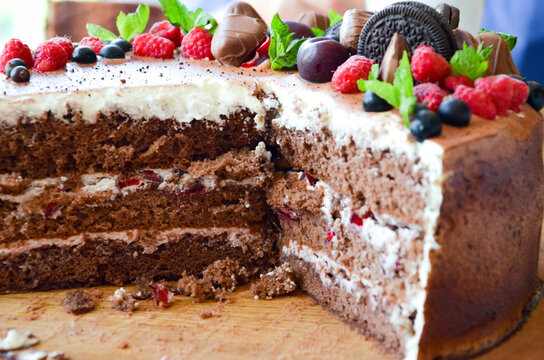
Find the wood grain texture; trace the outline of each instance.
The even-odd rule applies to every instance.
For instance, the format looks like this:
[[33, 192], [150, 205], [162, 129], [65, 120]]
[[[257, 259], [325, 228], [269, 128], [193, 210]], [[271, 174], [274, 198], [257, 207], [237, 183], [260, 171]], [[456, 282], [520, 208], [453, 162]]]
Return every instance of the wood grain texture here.
[[[191, 298], [179, 296], [169, 309], [160, 309], [150, 300], [142, 301], [137, 311], [130, 315], [114, 310], [107, 298], [117, 289], [113, 287], [102, 287], [84, 290], [89, 293], [102, 298], [93, 312], [78, 316], [65, 313], [59, 302], [66, 296], [67, 290], [33, 293], [0, 295], [0, 336], [4, 336], [9, 328], [32, 331], [41, 341], [35, 348], [49, 351], [61, 350], [72, 359], [159, 359], [166, 355], [170, 359], [365, 359], [384, 360], [392, 358], [371, 343], [302, 293], [269, 301], [254, 300], [250, 295], [247, 286], [235, 291], [230, 304], [219, 304], [214, 302], [194, 303]], [[544, 307], [541, 303], [529, 319], [524, 328], [500, 346], [478, 357], [485, 360], [528, 359], [544, 359]], [[198, 313], [203, 310], [215, 311], [216, 316], [203, 320]]]

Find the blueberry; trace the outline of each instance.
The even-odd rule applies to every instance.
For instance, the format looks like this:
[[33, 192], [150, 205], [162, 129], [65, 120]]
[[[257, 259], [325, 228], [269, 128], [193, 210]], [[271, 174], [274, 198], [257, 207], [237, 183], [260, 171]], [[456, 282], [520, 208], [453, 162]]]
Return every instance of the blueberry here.
[[424, 110], [428, 110], [428, 107], [426, 102], [424, 103], [416, 103], [414, 107], [414, 114], [416, 114], [420, 111]]
[[326, 37], [318, 37], [309, 39], [301, 45], [297, 55], [297, 64], [300, 77], [305, 80], [314, 83], [323, 83], [330, 82], [334, 73], [338, 67], [346, 61], [350, 56], [348, 51], [343, 45], [338, 42]]
[[90, 48], [85, 46], [78, 46], [74, 51], [72, 55], [72, 61], [76, 63], [83, 64], [89, 64], [94, 63], [97, 61], [97, 57], [95, 52]]
[[439, 115], [442, 122], [449, 125], [461, 127], [468, 126], [471, 116], [471, 111], [468, 105], [462, 100], [456, 98], [452, 98], [443, 101], [440, 105], [439, 110]]
[[123, 59], [125, 58], [125, 54], [123, 50], [118, 46], [109, 44], [103, 47], [100, 52], [99, 55], [104, 58], [109, 59]]
[[528, 84], [530, 92], [527, 101], [527, 103], [537, 111], [540, 111], [544, 106], [544, 87], [540, 84], [534, 81], [529, 81]]
[[442, 123], [438, 114], [432, 111], [428, 110], [421, 110], [411, 122], [409, 128], [411, 133], [417, 140], [417, 141], [421, 142], [428, 138], [437, 136], [441, 134], [442, 130]]
[[111, 45], [114, 45], [120, 47], [124, 52], [128, 52], [132, 50], [132, 44], [129, 42], [123, 39], [116, 39], [111, 42]]
[[13, 58], [6, 63], [4, 71], [6, 75], [6, 76], [10, 77], [10, 73], [15, 67], [20, 66], [27, 67], [26, 63], [22, 60], [18, 58]]
[[383, 112], [388, 111], [393, 109], [393, 107], [383, 99], [371, 91], [366, 91], [363, 97], [362, 104], [363, 102], [363, 110], [367, 112]]
[[24, 82], [28, 82], [30, 78], [30, 73], [26, 66], [15, 66], [10, 72], [10, 78], [14, 81], [20, 83]]

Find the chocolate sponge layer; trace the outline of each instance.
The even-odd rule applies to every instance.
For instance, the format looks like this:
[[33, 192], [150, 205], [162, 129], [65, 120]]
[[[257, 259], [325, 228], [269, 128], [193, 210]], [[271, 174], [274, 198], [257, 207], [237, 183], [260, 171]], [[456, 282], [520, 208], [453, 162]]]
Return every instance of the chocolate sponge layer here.
[[214, 121], [194, 120], [187, 124], [181, 124], [174, 119], [132, 119], [119, 112], [101, 113], [95, 122], [86, 122], [79, 119], [77, 112], [73, 112], [61, 119], [48, 115], [35, 119], [27, 119], [21, 118], [16, 126], [3, 125], [0, 129], [0, 173], [19, 173], [25, 177], [36, 178], [55, 177], [68, 173], [109, 172], [119, 172], [150, 168], [178, 168], [185, 170], [192, 161], [214, 158], [232, 149], [239, 149], [245, 147], [254, 148], [263, 138], [263, 134], [255, 128], [254, 113], [241, 109], [224, 118], [224, 123], [220, 124]]

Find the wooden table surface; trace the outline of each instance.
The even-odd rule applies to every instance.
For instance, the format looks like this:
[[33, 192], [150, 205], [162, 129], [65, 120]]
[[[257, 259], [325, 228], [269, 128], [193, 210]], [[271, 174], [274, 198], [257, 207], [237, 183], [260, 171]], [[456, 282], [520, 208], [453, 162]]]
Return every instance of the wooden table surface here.
[[[65, 313], [59, 303], [67, 294], [67, 290], [35, 293], [0, 295], [0, 336], [4, 337], [8, 329], [29, 330], [40, 339], [40, 343], [33, 348], [49, 351], [61, 350], [72, 359], [159, 359], [166, 355], [168, 359], [369, 359], [385, 360], [393, 358], [382, 352], [359, 334], [302, 293], [269, 301], [254, 300], [245, 286], [233, 293], [231, 304], [219, 304], [214, 302], [194, 303], [191, 298], [178, 296], [172, 306], [166, 309], [158, 308], [152, 300], [142, 301], [138, 310], [131, 315], [114, 310], [107, 298], [117, 289], [111, 286], [84, 290], [102, 298], [93, 312], [77, 316]], [[505, 359], [544, 359], [544, 304], [540, 304], [520, 331], [500, 346], [477, 358], [498, 360]], [[202, 311], [214, 311], [215, 316], [205, 319], [198, 314]]]

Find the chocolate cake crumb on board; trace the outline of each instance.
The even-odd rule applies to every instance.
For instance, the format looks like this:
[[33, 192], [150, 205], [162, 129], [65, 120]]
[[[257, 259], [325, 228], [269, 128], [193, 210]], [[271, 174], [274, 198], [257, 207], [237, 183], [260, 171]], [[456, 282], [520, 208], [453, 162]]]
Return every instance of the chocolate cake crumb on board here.
[[81, 290], [76, 290], [68, 293], [65, 298], [60, 302], [65, 311], [73, 314], [78, 315], [90, 312], [94, 309], [96, 305], [94, 300], [87, 294]]

